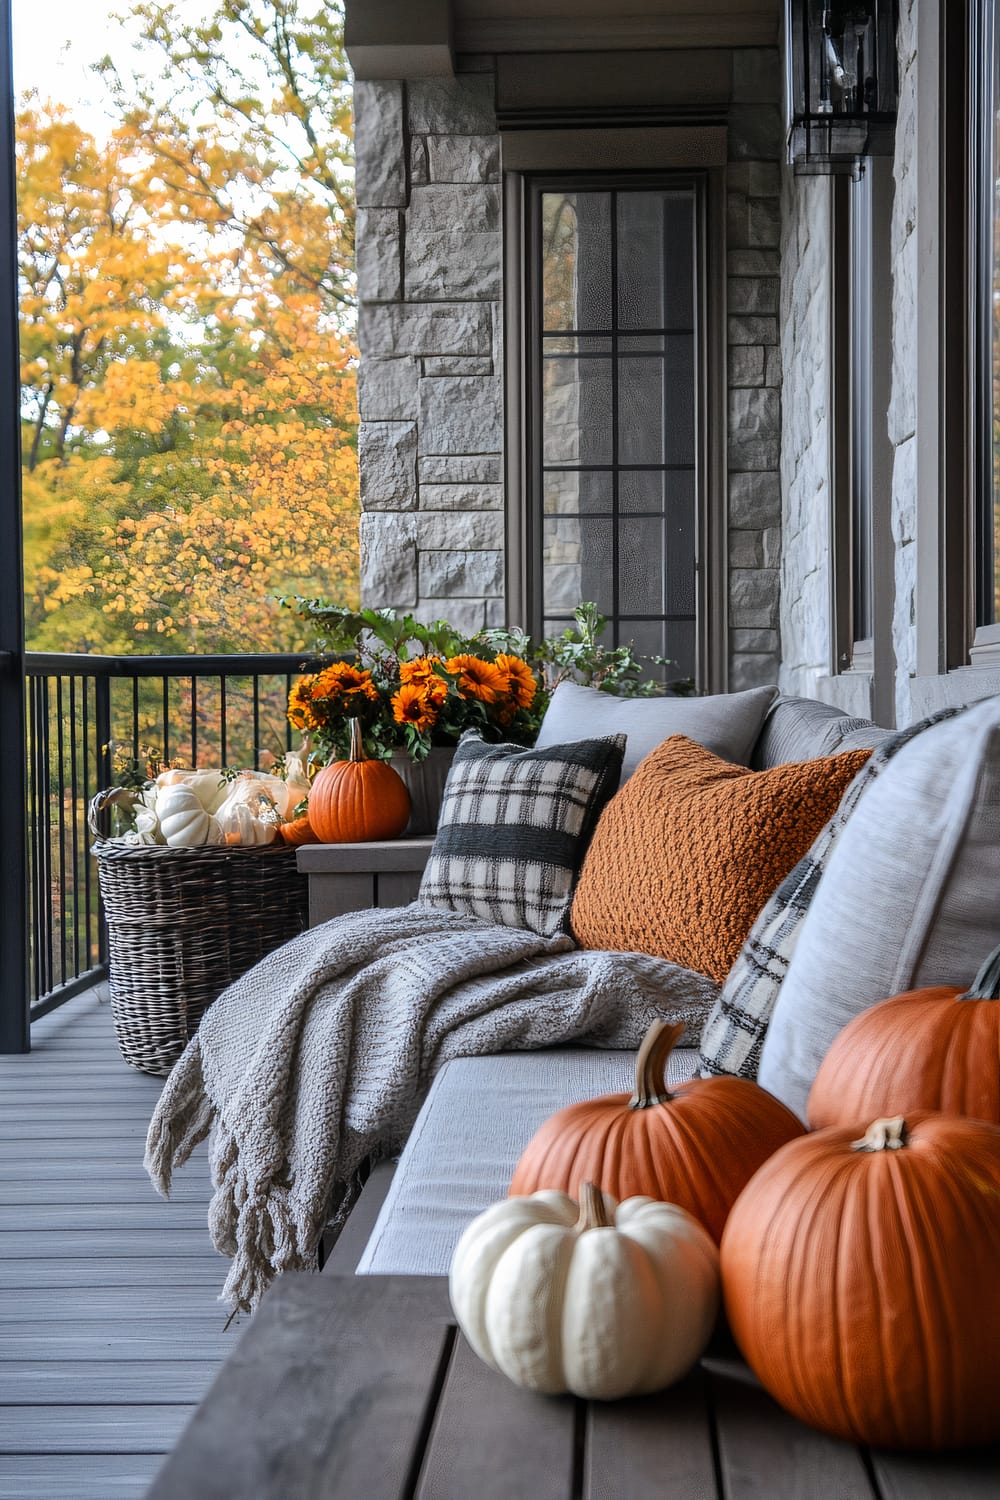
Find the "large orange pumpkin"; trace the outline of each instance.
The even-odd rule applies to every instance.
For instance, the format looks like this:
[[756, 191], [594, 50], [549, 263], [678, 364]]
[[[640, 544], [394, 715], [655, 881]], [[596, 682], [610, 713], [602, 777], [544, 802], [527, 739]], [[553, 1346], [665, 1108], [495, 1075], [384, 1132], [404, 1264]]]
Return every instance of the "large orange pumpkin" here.
[[835, 1038], [816, 1076], [808, 1102], [808, 1118], [812, 1128], [851, 1124], [878, 1116], [904, 1114], [914, 1110], [929, 1110], [1000, 1123], [1000, 947], [984, 963], [969, 990], [946, 986], [908, 991], [859, 1013]]
[[750, 1080], [728, 1076], [689, 1080], [668, 1091], [665, 1065], [685, 1026], [656, 1021], [649, 1029], [637, 1056], [635, 1093], [612, 1094], [564, 1108], [543, 1124], [523, 1153], [511, 1183], [510, 1195], [529, 1194], [542, 1189], [557, 1189], [578, 1197], [582, 1182], [591, 1181], [619, 1200], [642, 1195], [680, 1205], [694, 1215], [718, 1243], [732, 1203], [758, 1167], [778, 1148], [804, 1131], [800, 1121], [779, 1101]]
[[410, 796], [401, 778], [386, 762], [367, 758], [364, 753], [359, 720], [352, 719], [350, 757], [347, 761], [336, 761], [320, 770], [313, 781], [309, 799], [309, 822], [322, 843], [352, 843], [394, 838], [403, 832], [410, 816]]
[[774, 1398], [800, 1419], [838, 1437], [886, 1447], [940, 1449], [1000, 1439], [1000, 1301], [996, 1279], [1000, 1256], [1000, 1128], [986, 1123], [920, 1113], [875, 1123], [860, 1141], [856, 1129], [827, 1129], [789, 1143], [761, 1168], [733, 1207], [720, 1245], [724, 1295], [729, 1325], [748, 1363]]

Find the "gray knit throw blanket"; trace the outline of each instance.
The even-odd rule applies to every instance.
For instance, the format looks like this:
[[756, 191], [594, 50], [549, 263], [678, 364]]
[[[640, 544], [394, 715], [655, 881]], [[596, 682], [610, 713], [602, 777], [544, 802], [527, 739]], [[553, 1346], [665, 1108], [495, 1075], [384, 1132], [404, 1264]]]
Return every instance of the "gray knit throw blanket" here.
[[172, 1172], [211, 1131], [210, 1160], [214, 1191], [208, 1223], [214, 1246], [233, 1261], [220, 1298], [231, 1310], [253, 1310], [275, 1273], [316, 1268], [319, 1239], [332, 1210], [366, 1158], [402, 1148], [433, 1074], [451, 1058], [585, 1041], [600, 1047], [636, 1047], [655, 1015], [686, 1021], [694, 1041], [717, 990], [710, 980], [650, 956], [577, 950], [569, 937], [546, 937], [415, 904], [350, 914], [306, 932], [271, 954], [227, 989], [210, 1009], [168, 1078], [149, 1127], [145, 1166], [156, 1188], [169, 1197]]

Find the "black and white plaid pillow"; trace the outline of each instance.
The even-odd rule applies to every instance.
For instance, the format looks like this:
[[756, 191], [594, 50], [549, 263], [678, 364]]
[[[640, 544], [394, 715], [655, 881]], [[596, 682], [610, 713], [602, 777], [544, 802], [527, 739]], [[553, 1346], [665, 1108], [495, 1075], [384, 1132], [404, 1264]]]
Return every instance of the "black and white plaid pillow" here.
[[468, 731], [459, 743], [444, 791], [437, 833], [420, 888], [419, 901], [550, 936], [566, 928], [573, 888], [598, 816], [619, 785], [626, 736], [617, 735], [530, 750], [511, 744], [486, 744], [475, 731]]

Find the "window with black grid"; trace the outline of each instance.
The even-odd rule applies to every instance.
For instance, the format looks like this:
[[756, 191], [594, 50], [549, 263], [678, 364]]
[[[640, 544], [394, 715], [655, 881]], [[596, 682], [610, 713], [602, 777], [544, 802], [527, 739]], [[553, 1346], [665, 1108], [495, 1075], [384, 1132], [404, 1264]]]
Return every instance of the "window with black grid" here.
[[531, 351], [533, 382], [531, 410], [534, 528], [541, 565], [535, 571], [536, 610], [547, 634], [563, 630], [579, 600], [594, 600], [607, 619], [608, 644], [632, 643], [640, 655], [667, 658], [667, 665], [650, 666], [650, 673], [674, 682], [698, 677], [696, 612], [698, 360], [696, 319], [698, 206], [695, 186], [667, 181], [656, 185], [583, 185], [536, 182], [531, 198], [530, 241], [532, 254]]

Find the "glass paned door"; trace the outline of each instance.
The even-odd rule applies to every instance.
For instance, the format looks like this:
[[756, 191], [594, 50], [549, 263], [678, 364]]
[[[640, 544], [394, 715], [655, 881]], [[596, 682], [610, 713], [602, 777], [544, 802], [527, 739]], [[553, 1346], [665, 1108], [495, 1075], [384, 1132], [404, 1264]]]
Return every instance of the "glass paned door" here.
[[536, 585], [538, 612], [546, 632], [562, 630], [580, 600], [594, 600], [608, 619], [608, 639], [613, 645], [631, 641], [639, 653], [668, 659], [654, 671], [668, 681], [698, 678], [696, 578], [698, 472], [697, 189], [694, 184], [580, 186], [537, 183], [532, 199], [533, 311], [530, 345], [534, 369], [533, 497], [541, 562]]

